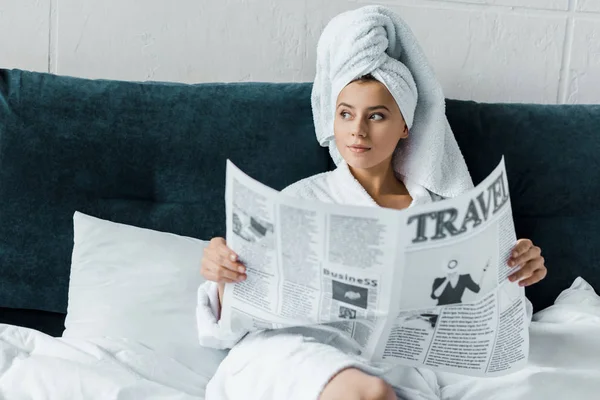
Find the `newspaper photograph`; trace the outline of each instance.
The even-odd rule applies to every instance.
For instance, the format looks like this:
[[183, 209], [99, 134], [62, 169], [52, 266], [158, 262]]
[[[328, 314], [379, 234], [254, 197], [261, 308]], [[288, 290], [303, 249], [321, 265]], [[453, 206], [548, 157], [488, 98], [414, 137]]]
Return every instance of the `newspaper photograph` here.
[[353, 342], [364, 358], [371, 362], [419, 366], [477, 376], [493, 376], [513, 372], [526, 364], [529, 347], [528, 325], [524, 288], [507, 279], [514, 270], [506, 264], [516, 240], [505, 168], [503, 159], [492, 173], [472, 190], [458, 197], [400, 210], [332, 204], [290, 197], [266, 186], [248, 176], [229, 161], [227, 165], [226, 200], [227, 242], [247, 268], [247, 280], [225, 286], [221, 321], [225, 328], [254, 330], [275, 329], [299, 326], [317, 326], [335, 330]]

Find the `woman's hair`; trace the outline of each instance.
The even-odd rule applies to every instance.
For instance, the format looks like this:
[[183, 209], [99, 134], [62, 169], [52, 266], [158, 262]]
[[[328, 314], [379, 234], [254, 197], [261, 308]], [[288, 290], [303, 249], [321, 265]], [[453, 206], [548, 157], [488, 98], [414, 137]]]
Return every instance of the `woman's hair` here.
[[356, 81], [363, 82], [374, 81], [378, 81], [374, 76], [369, 73], [353, 80], [351, 83]]

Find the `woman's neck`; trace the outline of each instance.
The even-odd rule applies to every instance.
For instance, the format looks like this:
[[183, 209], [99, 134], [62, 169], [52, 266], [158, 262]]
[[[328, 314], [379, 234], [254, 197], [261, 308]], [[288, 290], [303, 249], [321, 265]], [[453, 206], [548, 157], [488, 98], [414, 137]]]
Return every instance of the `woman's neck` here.
[[354, 168], [349, 165], [348, 166], [352, 174], [374, 200], [378, 203], [378, 199], [392, 195], [409, 195], [408, 191], [403, 183], [399, 180], [396, 177], [390, 160], [370, 168], [364, 169], [358, 168]]

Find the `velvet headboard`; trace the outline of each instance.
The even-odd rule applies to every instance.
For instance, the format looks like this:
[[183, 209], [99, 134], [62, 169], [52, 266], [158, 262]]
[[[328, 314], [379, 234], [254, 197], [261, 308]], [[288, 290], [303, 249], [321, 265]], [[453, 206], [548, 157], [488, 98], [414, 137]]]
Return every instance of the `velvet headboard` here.
[[[66, 308], [70, 260], [73, 242], [72, 213], [76, 210], [108, 220], [205, 239], [224, 233], [224, 187], [225, 161], [228, 157], [254, 177], [278, 189], [297, 180], [333, 168], [327, 151], [316, 143], [310, 107], [311, 83], [222, 83], [190, 85], [169, 83], [143, 83], [80, 79], [14, 70], [0, 70], [0, 287], [0, 320], [36, 327], [59, 335]], [[486, 104], [449, 100], [446, 112], [475, 182], [482, 180], [505, 154], [517, 234], [529, 238], [542, 247], [549, 271], [547, 279], [526, 291], [537, 310], [547, 306], [578, 274], [600, 289], [600, 209], [597, 204], [600, 194], [600, 106], [556, 106], [509, 104]]]

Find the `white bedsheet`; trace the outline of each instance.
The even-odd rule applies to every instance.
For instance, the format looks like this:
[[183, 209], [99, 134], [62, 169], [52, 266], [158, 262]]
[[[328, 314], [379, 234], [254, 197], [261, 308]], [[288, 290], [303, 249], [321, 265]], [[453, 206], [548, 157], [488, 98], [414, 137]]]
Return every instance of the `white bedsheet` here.
[[175, 400], [204, 399], [205, 387], [225, 353], [211, 349], [192, 349], [185, 360], [174, 360], [138, 343], [122, 339], [101, 338], [90, 340], [67, 338], [55, 338], [31, 329], [0, 324], [0, 399], [14, 400], [27, 399], [55, 399], [59, 400], [76, 399], [92, 400], [96, 399], [109, 400], [171, 399]]

